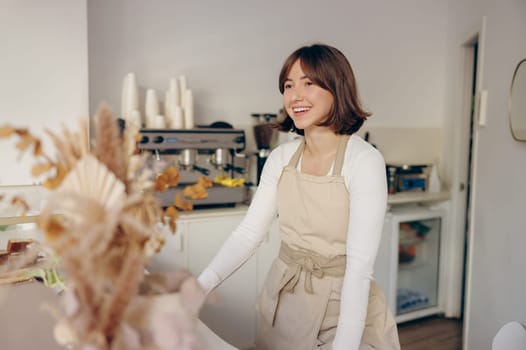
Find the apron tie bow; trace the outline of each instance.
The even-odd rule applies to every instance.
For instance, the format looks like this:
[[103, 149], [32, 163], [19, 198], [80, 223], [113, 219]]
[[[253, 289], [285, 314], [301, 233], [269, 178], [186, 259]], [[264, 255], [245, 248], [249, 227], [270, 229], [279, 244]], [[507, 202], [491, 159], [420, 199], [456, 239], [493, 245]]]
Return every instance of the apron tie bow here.
[[287, 292], [294, 293], [294, 289], [298, 282], [302, 271], [306, 272], [304, 287], [309, 294], [313, 294], [312, 275], [318, 278], [322, 278], [324, 274], [323, 268], [309, 257], [302, 257], [299, 262], [293, 264], [295, 268], [289, 268], [283, 279], [285, 283], [283, 289]]
[[314, 293], [312, 278], [313, 275], [319, 279], [326, 274], [333, 276], [343, 276], [345, 269], [345, 256], [338, 256], [334, 258], [328, 258], [319, 256], [305, 251], [301, 251], [293, 249], [284, 243], [282, 243], [279, 255], [282, 260], [289, 266], [281, 280], [280, 287], [278, 293], [282, 290], [293, 293], [303, 271], [305, 272], [305, 278], [304, 287], [306, 292], [310, 294]]

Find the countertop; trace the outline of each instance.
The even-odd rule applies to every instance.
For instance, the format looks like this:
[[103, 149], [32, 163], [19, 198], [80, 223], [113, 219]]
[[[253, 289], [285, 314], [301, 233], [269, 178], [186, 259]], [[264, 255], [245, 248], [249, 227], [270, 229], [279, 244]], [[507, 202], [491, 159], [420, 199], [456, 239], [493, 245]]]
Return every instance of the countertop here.
[[445, 201], [450, 199], [451, 195], [449, 191], [435, 192], [423, 192], [414, 191], [410, 192], [402, 192], [388, 195], [388, 205], [406, 204], [413, 203], [421, 203], [430, 202]]
[[[414, 203], [429, 203], [449, 200], [451, 196], [450, 192], [446, 191], [433, 193], [429, 192], [405, 192], [388, 195], [388, 199], [387, 203], [389, 206]], [[206, 209], [200, 209], [187, 212], [181, 212], [180, 219], [192, 219], [216, 217], [222, 217], [226, 215], [237, 215], [245, 213], [248, 207], [249, 206], [241, 204], [233, 207]], [[28, 215], [30, 216], [10, 217], [0, 217], [0, 226], [17, 224], [35, 222], [38, 216], [36, 215]]]

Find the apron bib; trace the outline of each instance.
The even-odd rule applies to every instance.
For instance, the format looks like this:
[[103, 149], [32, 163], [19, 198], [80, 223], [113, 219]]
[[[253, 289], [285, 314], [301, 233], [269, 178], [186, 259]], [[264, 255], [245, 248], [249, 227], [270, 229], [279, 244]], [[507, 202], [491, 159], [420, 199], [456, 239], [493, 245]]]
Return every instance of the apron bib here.
[[[340, 135], [332, 176], [316, 176], [297, 172], [297, 166], [305, 146], [303, 142], [283, 170], [278, 186], [278, 210], [282, 245], [279, 256], [273, 263], [267, 277], [257, 304], [258, 314], [258, 333], [256, 343], [256, 350], [288, 350], [331, 349], [335, 334], [339, 316], [340, 298], [346, 259], [346, 243], [349, 215], [349, 195], [341, 171], [349, 135]], [[386, 303], [385, 298], [374, 282], [372, 281], [369, 296], [369, 303], [365, 329], [362, 338], [360, 349], [400, 349], [395, 322]]]

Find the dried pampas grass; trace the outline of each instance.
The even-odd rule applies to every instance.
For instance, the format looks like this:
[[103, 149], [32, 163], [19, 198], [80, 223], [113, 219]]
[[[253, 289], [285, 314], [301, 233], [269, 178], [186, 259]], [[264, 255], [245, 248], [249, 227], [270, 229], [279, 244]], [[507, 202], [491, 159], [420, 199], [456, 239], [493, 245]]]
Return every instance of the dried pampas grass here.
[[[169, 349], [168, 343], [154, 334], [138, 329], [145, 322], [136, 311], [146, 312], [152, 320], [159, 320], [151, 314], [155, 310], [144, 311], [145, 305], [158, 305], [158, 303], [138, 296], [144, 277], [144, 268], [149, 256], [160, 249], [165, 240], [158, 224], [166, 217], [174, 233], [179, 210], [191, 209], [191, 204], [180, 199], [164, 212], [155, 198], [155, 187], [176, 186], [180, 175], [176, 168], [170, 168], [152, 182], [152, 172], [145, 167], [145, 156], [138, 153], [136, 148], [138, 129], [131, 125], [122, 132], [108, 107], [102, 105], [93, 118], [95, 125], [95, 137], [91, 150], [88, 138], [88, 124], [83, 120], [77, 133], [64, 128], [58, 133], [46, 131], [56, 149], [52, 157], [42, 150], [41, 142], [28, 131], [8, 126], [0, 127], [0, 137], [18, 137], [17, 148], [21, 154], [32, 150], [36, 163], [32, 170], [32, 174], [48, 176], [43, 185], [52, 190], [38, 218], [38, 226], [45, 234], [45, 245], [51, 248], [60, 258], [60, 266], [66, 276], [67, 288], [62, 299], [64, 303], [56, 334], [65, 337], [62, 342], [79, 349], [121, 349], [132, 343], [141, 344], [142, 348]], [[197, 348], [187, 330], [192, 327], [190, 320], [195, 318], [205, 297], [192, 276], [180, 280], [176, 305], [178, 311], [171, 314], [181, 326], [181, 335], [189, 349]]]

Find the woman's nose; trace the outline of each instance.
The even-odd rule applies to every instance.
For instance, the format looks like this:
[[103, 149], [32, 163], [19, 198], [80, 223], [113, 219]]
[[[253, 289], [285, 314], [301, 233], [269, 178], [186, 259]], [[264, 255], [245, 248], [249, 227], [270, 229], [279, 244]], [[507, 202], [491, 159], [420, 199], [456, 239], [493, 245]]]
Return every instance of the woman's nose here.
[[294, 89], [292, 95], [292, 100], [294, 101], [298, 101], [303, 99], [303, 93], [301, 89], [297, 87], [295, 88]]

